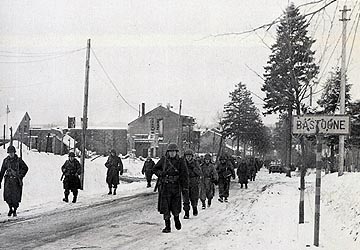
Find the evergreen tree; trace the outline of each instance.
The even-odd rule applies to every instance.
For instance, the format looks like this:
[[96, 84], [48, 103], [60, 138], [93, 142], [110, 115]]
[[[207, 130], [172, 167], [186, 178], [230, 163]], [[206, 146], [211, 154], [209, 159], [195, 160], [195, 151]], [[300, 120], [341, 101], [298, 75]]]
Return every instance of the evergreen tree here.
[[236, 87], [234, 91], [230, 93], [230, 102], [225, 105], [224, 110], [224, 117], [221, 122], [221, 126], [224, 128], [223, 132], [226, 137], [229, 136], [237, 141], [237, 151], [239, 151], [239, 146], [240, 142], [256, 144], [254, 143], [257, 139], [256, 134], [260, 131], [263, 126], [258, 109], [256, 108], [252, 100], [250, 92], [247, 90], [245, 85], [240, 82]]
[[[322, 109], [321, 113], [330, 114], [334, 114], [336, 110], [339, 110], [340, 104], [340, 94], [341, 76], [341, 72], [340, 68], [337, 67], [334, 71], [330, 73], [331, 76], [327, 79], [324, 88], [324, 90], [321, 97], [317, 102]], [[351, 85], [347, 83], [347, 79], [346, 78], [345, 99], [345, 106], [348, 107], [350, 102], [351, 97], [349, 92], [350, 92]]]
[[264, 106], [268, 114], [279, 112], [288, 112], [295, 109], [298, 116], [304, 105], [302, 102], [306, 96], [310, 83], [318, 73], [318, 67], [314, 61], [314, 51], [311, 50], [311, 46], [315, 41], [308, 34], [307, 29], [309, 25], [304, 17], [300, 14], [298, 9], [292, 3], [286, 10], [278, 28], [276, 42], [271, 48], [272, 53], [265, 67], [265, 82], [262, 89], [266, 94], [265, 102]]

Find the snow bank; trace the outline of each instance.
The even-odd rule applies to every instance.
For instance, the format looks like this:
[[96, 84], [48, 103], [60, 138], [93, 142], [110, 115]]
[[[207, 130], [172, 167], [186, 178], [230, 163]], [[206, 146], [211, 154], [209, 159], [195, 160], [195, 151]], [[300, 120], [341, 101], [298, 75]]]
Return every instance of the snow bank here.
[[[106, 173], [107, 169], [104, 165], [108, 157], [99, 157], [93, 161], [86, 159], [85, 165], [84, 190], [79, 192], [79, 196], [78, 203], [74, 204], [67, 204], [62, 201], [64, 189], [60, 180], [62, 174], [61, 167], [68, 158], [67, 155], [62, 156], [56, 155], [50, 153], [30, 151], [23, 147], [23, 159], [29, 168], [29, 170], [23, 181], [23, 196], [19, 211], [19, 215], [26, 215], [30, 213], [44, 212], [52, 209], [63, 208], [69, 206], [79, 206], [104, 199], [112, 199], [116, 196], [107, 196], [108, 188], [106, 182]], [[149, 191], [143, 182], [133, 183], [129, 183], [121, 182], [118, 188], [118, 196], [122, 196], [129, 195], [140, 192]], [[124, 159], [123, 163], [125, 171], [124, 175], [138, 177], [142, 177], [141, 171], [144, 162], [137, 159]], [[7, 204], [3, 202], [2, 195], [3, 189], [1, 191], [0, 214], [0, 221], [8, 218], [6, 216], [8, 208]], [[7, 155], [6, 150], [1, 147], [0, 152], [1, 163]], [[18, 142], [14, 142], [15, 147]]]

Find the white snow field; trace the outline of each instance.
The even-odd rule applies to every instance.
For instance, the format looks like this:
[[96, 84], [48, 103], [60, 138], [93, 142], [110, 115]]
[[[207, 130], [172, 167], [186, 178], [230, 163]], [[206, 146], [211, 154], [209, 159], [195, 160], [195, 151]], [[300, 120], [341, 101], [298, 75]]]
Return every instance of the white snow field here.
[[[169, 235], [160, 233], [163, 226], [162, 216], [156, 211], [157, 195], [151, 195], [152, 189], [146, 189], [146, 182], [120, 183], [117, 196], [107, 195], [107, 186], [105, 182], [106, 169], [104, 165], [106, 158], [100, 157], [93, 161], [87, 160], [85, 172], [85, 187], [79, 194], [79, 201], [75, 204], [62, 202], [63, 194], [60, 169], [67, 157], [24, 150], [23, 158], [30, 170], [24, 180], [23, 200], [18, 211], [20, 219], [32, 218], [36, 215], [46, 214], [52, 211], [68, 211], [72, 209], [88, 208], [90, 204], [118, 199], [137, 194], [148, 193], [143, 204], [139, 204], [134, 213], [124, 211], [123, 218], [115, 218], [112, 224], [105, 226], [100, 223], [98, 227], [42, 244], [38, 249], [79, 249], [84, 248], [121, 249], [207, 249], [280, 250], [305, 249], [346, 250], [360, 249], [360, 241], [359, 237], [360, 227], [360, 173], [346, 173], [341, 178], [336, 174], [323, 175], [321, 193], [320, 247], [313, 246], [314, 193], [315, 177], [313, 171], [306, 177], [305, 214], [305, 224], [298, 225], [299, 178], [295, 172], [291, 179], [282, 174], [268, 174], [265, 168], [259, 172], [255, 182], [249, 182], [249, 189], [241, 189], [235, 179], [231, 184], [229, 203], [220, 203], [215, 199], [211, 207], [200, 211], [197, 217], [191, 216], [189, 220], [182, 220], [183, 228], [179, 231], [173, 229]], [[122, 161], [128, 171], [126, 175], [140, 177], [143, 161], [126, 159]], [[5, 202], [0, 201], [0, 225], [10, 223], [14, 220], [7, 217], [7, 207]], [[0, 158], [5, 158], [7, 154], [4, 149], [0, 149]], [[11, 225], [0, 230], [11, 230]], [[119, 226], [122, 220], [124, 225]], [[136, 200], [144, 196], [139, 196]]]

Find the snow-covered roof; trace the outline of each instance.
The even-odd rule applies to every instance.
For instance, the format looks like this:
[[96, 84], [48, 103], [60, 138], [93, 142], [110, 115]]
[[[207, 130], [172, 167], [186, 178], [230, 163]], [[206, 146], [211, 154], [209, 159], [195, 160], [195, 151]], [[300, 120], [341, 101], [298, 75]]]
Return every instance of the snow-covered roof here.
[[72, 137], [67, 134], [65, 134], [63, 138], [63, 143], [66, 145], [68, 145], [70, 139], [70, 144], [73, 145], [76, 143], [77, 143]]
[[12, 127], [13, 129], [13, 135], [15, 134], [16, 130], [20, 124], [23, 118], [27, 113], [26, 111], [12, 111], [10, 107], [10, 111], [7, 116], [6, 111], [5, 109], [0, 115], [0, 124], [1, 128], [0, 131], [2, 131], [1, 136], [2, 138], [3, 136], [3, 125], [6, 125], [7, 123], [6, 134], [6, 139], [9, 139], [10, 137], [10, 132], [9, 128]]

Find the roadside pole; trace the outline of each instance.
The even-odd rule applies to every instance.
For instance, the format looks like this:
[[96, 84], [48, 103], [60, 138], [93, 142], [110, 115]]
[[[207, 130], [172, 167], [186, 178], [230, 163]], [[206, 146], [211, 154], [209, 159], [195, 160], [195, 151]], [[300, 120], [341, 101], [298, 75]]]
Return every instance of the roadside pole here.
[[[351, 10], [347, 8], [345, 4], [343, 8], [343, 9], [339, 11], [342, 12], [342, 18], [339, 20], [343, 22], [342, 41], [341, 72], [340, 97], [339, 95], [340, 101], [340, 114], [343, 115], [345, 114], [345, 108], [346, 100], [345, 102], [346, 90], [346, 47], [347, 35], [346, 29], [347, 23], [350, 19], [347, 18], [347, 12]], [[338, 176], [342, 176], [343, 175], [344, 167], [344, 153], [345, 155], [344, 149], [345, 135], [340, 135], [339, 138], [339, 163]]]
[[[83, 190], [84, 184], [84, 178], [85, 162], [86, 142], [86, 134], [88, 118], [87, 116], [88, 110], [88, 99], [89, 79], [90, 58], [90, 39], [88, 39], [87, 44], [86, 62], [85, 69], [85, 75], [84, 96], [84, 102], [83, 113], [82, 130], [82, 134], [81, 155], [81, 171], [80, 178], [81, 186], [81, 190]], [[75, 151], [75, 144], [74, 146], [74, 153]]]
[[314, 245], [318, 247], [319, 246], [319, 242], [320, 222], [320, 205], [321, 185], [321, 174], [322, 162], [321, 158], [322, 154], [322, 140], [323, 136], [321, 135], [316, 135], [317, 146], [316, 155], [316, 177], [315, 198], [315, 208], [314, 229]]

